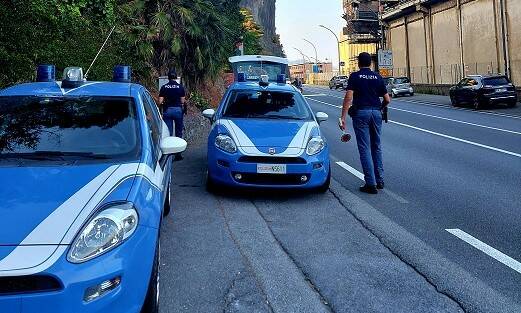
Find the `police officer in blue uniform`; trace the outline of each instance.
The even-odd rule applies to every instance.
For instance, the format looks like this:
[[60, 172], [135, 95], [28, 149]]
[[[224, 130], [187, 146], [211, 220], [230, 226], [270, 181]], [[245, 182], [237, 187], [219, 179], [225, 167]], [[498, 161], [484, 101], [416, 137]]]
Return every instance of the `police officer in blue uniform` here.
[[186, 112], [185, 88], [176, 81], [177, 75], [175, 70], [170, 70], [168, 74], [169, 82], [163, 86], [161, 88], [159, 96], [159, 104], [163, 112], [163, 118], [169, 129], [172, 136], [174, 133], [173, 125], [175, 122], [175, 136], [181, 138], [183, 135], [183, 117]]
[[[371, 194], [377, 194], [379, 189], [384, 189], [383, 166], [381, 144], [382, 110], [387, 107], [390, 102], [390, 97], [387, 92], [385, 84], [381, 76], [370, 69], [372, 60], [370, 54], [363, 52], [358, 57], [358, 63], [360, 70], [351, 74], [348, 81], [347, 92], [343, 104], [340, 126], [342, 130], [346, 130], [346, 118], [348, 114], [352, 117], [360, 158], [364, 173], [365, 185], [360, 187], [360, 191]], [[383, 97], [383, 102], [380, 102], [380, 97]]]

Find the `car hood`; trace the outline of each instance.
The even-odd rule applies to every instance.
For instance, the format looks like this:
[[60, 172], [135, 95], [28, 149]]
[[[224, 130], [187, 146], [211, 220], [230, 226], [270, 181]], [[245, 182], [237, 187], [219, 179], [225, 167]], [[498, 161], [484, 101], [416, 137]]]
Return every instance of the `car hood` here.
[[[106, 179], [110, 173], [106, 173], [103, 177], [97, 178], [110, 168], [112, 164], [98, 164], [94, 165], [66, 166], [61, 165], [53, 166], [21, 167], [0, 167], [0, 217], [0, 245], [20, 245], [29, 234], [54, 213], [58, 214], [57, 210], [84, 187], [96, 180]], [[61, 229], [61, 238], [78, 214], [72, 214], [60, 220], [60, 225], [55, 225], [54, 230]], [[43, 235], [39, 238], [34, 238], [37, 240], [26, 244], [59, 244], [62, 240], [57, 240], [58, 236], [47, 236]], [[70, 208], [70, 212], [78, 212], [90, 198], [85, 198], [80, 208]], [[95, 190], [92, 190], [91, 195]]]
[[274, 154], [287, 156], [298, 155], [306, 146], [312, 132], [318, 129], [317, 123], [313, 121], [277, 120], [253, 119], [222, 119], [219, 124], [223, 131], [227, 131], [233, 139], [243, 154], [252, 155]]

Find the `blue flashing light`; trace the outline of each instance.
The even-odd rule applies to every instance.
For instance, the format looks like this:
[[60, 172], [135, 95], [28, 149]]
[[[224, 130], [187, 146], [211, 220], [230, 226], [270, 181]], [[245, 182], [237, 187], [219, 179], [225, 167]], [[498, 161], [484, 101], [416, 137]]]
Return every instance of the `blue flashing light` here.
[[54, 65], [46, 64], [42, 65], [38, 65], [37, 70], [37, 74], [36, 81], [39, 82], [51, 82], [55, 81], [56, 71], [56, 69]]
[[112, 81], [114, 82], [129, 83], [131, 82], [132, 72], [131, 67], [127, 65], [116, 65], [113, 71], [113, 77]]
[[285, 84], [286, 82], [286, 75], [284, 74], [278, 74], [277, 77], [277, 83], [281, 84]]
[[246, 74], [242, 72], [240, 72], [237, 74], [237, 78], [238, 82], [246, 82]]

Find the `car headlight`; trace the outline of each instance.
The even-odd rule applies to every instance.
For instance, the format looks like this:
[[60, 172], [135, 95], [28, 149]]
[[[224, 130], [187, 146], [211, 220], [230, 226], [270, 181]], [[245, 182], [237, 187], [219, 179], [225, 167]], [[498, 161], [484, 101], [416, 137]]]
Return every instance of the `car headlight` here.
[[306, 153], [311, 156], [319, 153], [324, 149], [325, 145], [325, 144], [324, 140], [320, 137], [312, 137], [307, 144]]
[[81, 263], [89, 260], [107, 252], [118, 246], [129, 237], [133, 234], [138, 224], [138, 215], [132, 203], [119, 203], [110, 205], [105, 208], [92, 217], [90, 221], [84, 226], [75, 239], [68, 254], [68, 260], [73, 263]]
[[215, 146], [222, 150], [229, 153], [234, 153], [237, 151], [237, 147], [233, 139], [229, 136], [224, 134], [219, 134], [215, 139]]

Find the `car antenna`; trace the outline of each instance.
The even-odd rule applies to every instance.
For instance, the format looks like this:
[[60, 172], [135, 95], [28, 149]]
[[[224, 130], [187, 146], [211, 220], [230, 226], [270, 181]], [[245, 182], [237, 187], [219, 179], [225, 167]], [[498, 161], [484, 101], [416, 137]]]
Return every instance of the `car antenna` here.
[[117, 25], [114, 25], [111, 30], [101, 47], [97, 53], [95, 57], [91, 63], [84, 76], [85, 81], [86, 80], [88, 76], [88, 74], [98, 57], [106, 44], [108, 40], [112, 34], [116, 26]]

